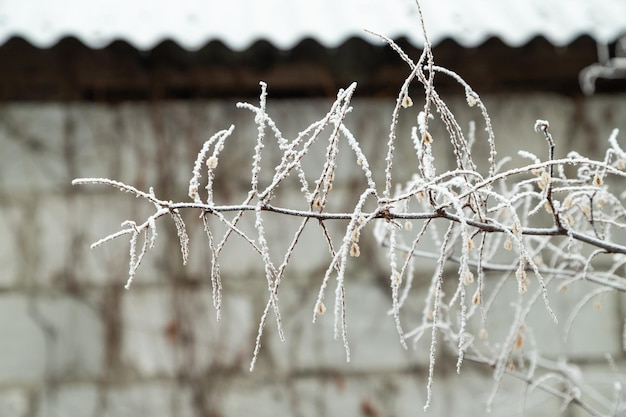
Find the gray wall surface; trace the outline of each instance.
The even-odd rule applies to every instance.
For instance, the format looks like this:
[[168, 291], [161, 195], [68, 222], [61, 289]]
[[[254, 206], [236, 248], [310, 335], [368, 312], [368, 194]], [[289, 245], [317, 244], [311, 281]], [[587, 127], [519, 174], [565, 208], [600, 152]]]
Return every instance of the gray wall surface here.
[[[175, 230], [167, 219], [160, 220], [157, 246], [147, 255], [130, 290], [124, 290], [128, 268], [128, 239], [122, 238], [91, 250], [89, 244], [117, 230], [124, 219], [144, 220], [152, 205], [106, 186], [70, 186], [75, 177], [111, 177], [146, 191], [152, 185], [158, 197], [185, 202], [194, 159], [204, 140], [234, 123], [236, 128], [219, 163], [215, 201], [229, 205], [245, 199], [256, 132], [252, 114], [225, 101], [106, 104], [2, 104], [0, 112], [0, 417], [132, 416], [196, 416], [480, 416], [485, 414], [484, 402], [494, 383], [489, 369], [467, 363], [459, 376], [454, 372], [455, 354], [439, 349], [432, 409], [423, 413], [428, 369], [428, 342], [406, 351], [400, 346], [392, 318], [386, 313], [391, 306], [385, 262], [370, 234], [362, 238], [361, 257], [351, 261], [346, 279], [351, 363], [346, 363], [342, 343], [333, 339], [332, 314], [327, 313], [317, 324], [311, 324], [312, 309], [330, 256], [316, 228], [308, 229], [292, 260], [279, 297], [287, 341], [279, 342], [273, 315], [268, 322], [256, 370], [248, 371], [260, 318], [267, 299], [267, 285], [259, 257], [240, 240], [230, 241], [221, 260], [224, 288], [222, 320], [217, 323], [211, 299], [209, 250], [197, 213], [185, 213], [191, 240], [190, 264], [183, 266]], [[513, 155], [521, 148], [546, 158], [545, 140], [532, 130], [536, 119], [549, 119], [559, 158], [571, 150], [601, 158], [612, 128], [622, 129], [618, 139], [626, 148], [626, 96], [599, 96], [577, 101], [550, 95], [484, 97], [495, 131], [498, 156]], [[626, 299], [623, 294], [604, 294], [601, 309], [584, 308], [567, 342], [558, 336], [560, 329], [542, 316], [536, 340], [547, 357], [575, 359], [600, 392], [611, 394], [613, 378], [605, 354], [611, 354], [622, 373], [626, 366], [621, 330], [626, 316]], [[392, 100], [355, 100], [346, 123], [360, 142], [381, 185]], [[538, 390], [529, 394], [525, 383], [505, 377], [491, 415], [511, 416], [524, 405], [529, 416], [557, 415], [562, 401]], [[328, 112], [330, 100], [273, 101], [270, 94], [268, 112], [289, 138]], [[334, 210], [347, 211], [354, 204], [364, 183], [352, 160], [340, 160], [332, 203]], [[395, 180], [408, 180], [415, 167], [408, 133], [422, 104], [401, 113]], [[292, 220], [267, 215], [268, 239], [286, 247]], [[552, 303], [557, 315], [565, 318], [590, 287], [578, 287]], [[480, 115], [466, 106], [464, 97], [450, 97], [448, 102], [462, 127]], [[428, 283], [415, 286], [415, 309], [404, 312], [409, 317], [418, 313]], [[505, 318], [490, 318], [495, 333], [509, 331]], [[453, 166], [442, 144], [438, 170]], [[487, 156], [481, 126], [475, 155]], [[281, 198], [302, 205], [295, 187]], [[446, 138], [442, 127], [432, 132], [436, 140]], [[271, 175], [272, 150], [268, 145], [267, 167]], [[564, 415], [586, 415], [573, 406]], [[324, 147], [315, 150], [322, 166]]]

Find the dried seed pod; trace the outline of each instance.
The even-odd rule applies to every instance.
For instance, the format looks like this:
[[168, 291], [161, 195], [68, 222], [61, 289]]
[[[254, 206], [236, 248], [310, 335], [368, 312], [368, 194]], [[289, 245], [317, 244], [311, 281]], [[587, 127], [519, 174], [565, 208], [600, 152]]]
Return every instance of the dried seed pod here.
[[218, 163], [218, 159], [216, 156], [212, 156], [207, 159], [206, 164], [209, 169], [214, 169], [217, 167]]
[[479, 305], [481, 301], [480, 293], [478, 291], [473, 295], [472, 299], [472, 303], [475, 305]]
[[563, 202], [563, 208], [568, 209], [572, 207], [573, 205], [573, 199], [571, 195], [568, 195]]
[[601, 176], [597, 173], [594, 176], [593, 181], [594, 182], [592, 182], [594, 186], [599, 187], [603, 185], [603, 180]]
[[360, 229], [356, 228], [352, 231], [351, 236], [351, 240], [354, 242], [358, 242], [360, 239]]
[[552, 207], [548, 201], [547, 200], [544, 204], [544, 208], [546, 212], [552, 214], [553, 212], [553, 211]]
[[323, 204], [321, 199], [318, 197], [317, 196], [313, 202], [313, 207], [316, 208], [323, 208]]
[[359, 257], [360, 253], [360, 249], [358, 244], [355, 242], [353, 242], [350, 249], [350, 256], [355, 257]]
[[478, 97], [476, 93], [474, 92], [468, 91], [466, 95], [466, 100], [469, 107], [473, 107], [477, 105], [475, 104], [478, 104]]
[[324, 304], [321, 302], [319, 302], [316, 307], [316, 311], [317, 315], [322, 315], [326, 312], [326, 308]]
[[547, 186], [552, 180], [548, 172], [544, 170], [541, 174], [538, 184], [539, 188], [543, 190], [547, 187]]

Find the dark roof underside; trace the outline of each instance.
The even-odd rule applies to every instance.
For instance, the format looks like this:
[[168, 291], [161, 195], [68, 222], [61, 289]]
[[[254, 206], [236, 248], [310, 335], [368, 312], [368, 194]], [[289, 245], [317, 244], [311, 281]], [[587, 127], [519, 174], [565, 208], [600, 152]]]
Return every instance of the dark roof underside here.
[[[307, 38], [288, 51], [281, 50], [264, 41], [259, 41], [244, 51], [233, 51], [220, 42], [212, 42], [195, 51], [185, 50], [172, 41], [165, 41], [148, 51], [141, 51], [122, 41], [116, 41], [101, 49], [88, 48], [75, 38], [65, 38], [50, 48], [42, 49], [33, 46], [22, 38], [12, 38], [0, 47], [0, 100], [78, 100], [101, 101], [226, 98], [258, 96], [260, 80], [267, 81], [271, 97], [333, 97], [338, 89], [358, 81], [357, 96], [395, 96], [410, 69], [388, 46], [372, 44], [357, 38], [350, 39], [336, 48], [329, 49]], [[456, 72], [467, 80], [479, 94], [540, 91], [575, 95], [580, 93], [578, 74], [581, 69], [597, 61], [596, 42], [587, 36], [581, 36], [566, 46], [556, 47], [542, 37], [535, 38], [520, 47], [511, 47], [492, 37], [478, 47], [466, 48], [451, 40], [444, 40], [434, 48], [435, 62]], [[461, 88], [445, 76], [437, 76], [437, 87], [440, 92], [462, 92]], [[623, 82], [614, 81], [606, 84], [600, 81], [597, 88], [601, 92], [626, 91]], [[420, 52], [404, 38], [397, 41], [411, 58], [418, 59]]]

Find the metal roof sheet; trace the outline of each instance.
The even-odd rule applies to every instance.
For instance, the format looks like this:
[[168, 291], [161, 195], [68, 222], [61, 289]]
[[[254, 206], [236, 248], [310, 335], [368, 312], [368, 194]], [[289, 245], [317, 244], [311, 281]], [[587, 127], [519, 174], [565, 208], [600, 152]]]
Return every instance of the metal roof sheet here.
[[[91, 48], [101, 48], [116, 40], [124, 40], [139, 49], [148, 50], [169, 38], [187, 50], [195, 50], [216, 39], [237, 51], [246, 48], [256, 41], [263, 39], [282, 49], [289, 49], [305, 38], [313, 38], [325, 46], [334, 47], [355, 36], [376, 42], [375, 38], [363, 32], [365, 28], [393, 38], [406, 37], [417, 46], [423, 45], [423, 40], [414, 0], [175, 0], [92, 0], [88, 1], [66, 0], [0, 0], [0, 45], [13, 36], [22, 37], [37, 47], [50, 47], [64, 37], [73, 36]], [[589, 35], [601, 42], [612, 42], [626, 32], [626, 0], [421, 0], [430, 40], [434, 45], [448, 37], [465, 46], [477, 46], [490, 37], [495, 37], [512, 46], [518, 46], [537, 36], [543, 36], [555, 45], [565, 45], [581, 35]]]

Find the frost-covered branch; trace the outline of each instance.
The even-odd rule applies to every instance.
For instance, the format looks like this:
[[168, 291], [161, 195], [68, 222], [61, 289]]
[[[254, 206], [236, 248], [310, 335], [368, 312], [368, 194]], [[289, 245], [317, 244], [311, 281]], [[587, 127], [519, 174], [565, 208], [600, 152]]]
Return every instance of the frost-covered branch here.
[[[257, 254], [262, 263], [268, 297], [260, 322], [250, 365], [251, 371], [262, 351], [262, 335], [269, 316], [275, 315], [279, 338], [284, 339], [278, 294], [305, 228], [315, 228], [326, 243], [329, 256], [316, 298], [311, 303], [314, 321], [333, 304], [335, 338], [341, 339], [349, 362], [347, 293], [351, 288], [346, 279], [353, 258], [359, 258], [366, 229], [373, 229], [373, 238], [387, 255], [392, 318], [401, 344], [406, 348], [425, 337], [430, 343], [426, 408], [430, 404], [438, 349], [442, 342], [457, 353], [456, 371], [462, 371], [464, 357], [492, 366], [496, 380], [492, 392], [492, 399], [504, 375], [511, 374], [570, 403], [577, 404], [592, 415], [600, 414], [580, 398], [552, 388], [553, 375], [534, 347], [528, 355], [521, 353], [526, 340], [533, 340], [525, 322], [531, 310], [543, 307], [555, 323], [559, 319], [552, 309], [548, 289], [552, 281], [565, 286], [580, 282], [592, 282], [598, 288], [580, 300], [565, 323], [568, 332], [581, 308], [600, 293], [626, 290], [623, 268], [626, 263], [626, 246], [614, 237], [626, 228], [625, 194], [621, 185], [626, 178], [626, 153], [618, 143], [618, 131], [612, 132], [604, 158], [596, 161], [573, 152], [557, 160], [554, 156], [560, 140], [549, 131], [549, 121], [538, 120], [534, 127], [546, 142], [545, 158], [520, 149], [519, 156], [525, 162], [514, 166], [511, 154], [497, 160], [496, 138], [487, 109], [479, 96], [457, 73], [436, 65], [425, 32], [426, 45], [416, 63], [386, 36], [376, 35], [391, 46], [408, 65], [409, 75], [401, 86], [390, 119], [388, 139], [375, 151], [385, 159], [383, 172], [373, 172], [371, 163], [347, 125], [356, 84], [339, 91], [327, 113], [292, 138], [285, 137], [269, 113], [267, 84], [261, 83], [260, 104], [238, 103], [238, 107], [252, 112], [257, 131], [250, 169], [250, 187], [237, 204], [221, 204], [220, 190], [215, 187], [220, 159], [236, 126], [219, 131], [203, 144], [192, 167], [188, 191], [189, 201], [174, 202], [115, 180], [104, 178], [78, 178], [73, 185], [95, 184], [113, 187], [147, 201], [156, 210], [143, 221], [126, 220], [118, 230], [92, 244], [96, 247], [123, 236], [129, 236], [129, 271], [126, 288], [130, 288], [143, 260], [157, 242], [157, 221], [168, 215], [176, 227], [183, 264], [189, 258], [189, 227], [202, 227], [209, 243], [213, 301], [219, 320], [222, 302], [221, 255], [226, 243], [236, 235]], [[458, 122], [453, 111], [434, 88], [434, 78], [444, 76], [457, 81], [464, 92], [468, 107], [476, 108], [479, 121], [486, 126], [484, 138], [476, 133], [475, 123], [466, 130]], [[485, 348], [476, 341], [489, 339], [485, 327], [494, 305], [512, 279], [518, 288], [509, 334]], [[347, 213], [328, 210], [337, 192], [337, 161], [360, 173], [362, 188], [354, 194], [353, 205]], [[418, 274], [417, 259], [435, 259], [427, 296], [421, 301], [422, 315], [416, 322], [402, 320], [402, 311], [415, 296], [411, 290]], [[269, 214], [301, 219], [295, 233], [283, 238], [290, 244], [280, 253], [265, 220]], [[410, 142], [414, 151], [415, 171], [408, 182], [395, 181], [394, 168], [398, 164], [396, 146], [402, 139]], [[444, 156], [437, 154], [434, 142], [446, 139], [452, 147], [456, 168], [437, 173]], [[279, 195], [295, 181], [299, 185], [304, 209], [285, 206]], [[409, 138], [399, 136], [398, 119], [409, 112], [416, 122]], [[475, 143], [484, 139], [490, 152], [486, 164], [480, 164], [472, 150]], [[409, 110], [419, 98], [409, 96], [409, 86], [422, 85], [424, 106], [420, 111]], [[308, 164], [315, 144], [325, 150], [322, 164]], [[184, 223], [183, 211], [197, 212], [201, 220], [196, 226]], [[558, 380], [578, 387], [564, 365]], [[447, 137], [433, 137], [435, 123], [443, 125]], [[330, 221], [342, 226], [339, 238], [328, 231]], [[528, 374], [515, 370], [515, 363], [528, 364]], [[251, 232], [240, 225], [245, 218], [254, 225]], [[267, 173], [266, 160], [278, 161]], [[278, 152], [270, 158], [266, 155], [270, 146]], [[334, 293], [329, 302], [328, 288], [334, 286]], [[375, 178], [384, 178], [380, 186]]]

